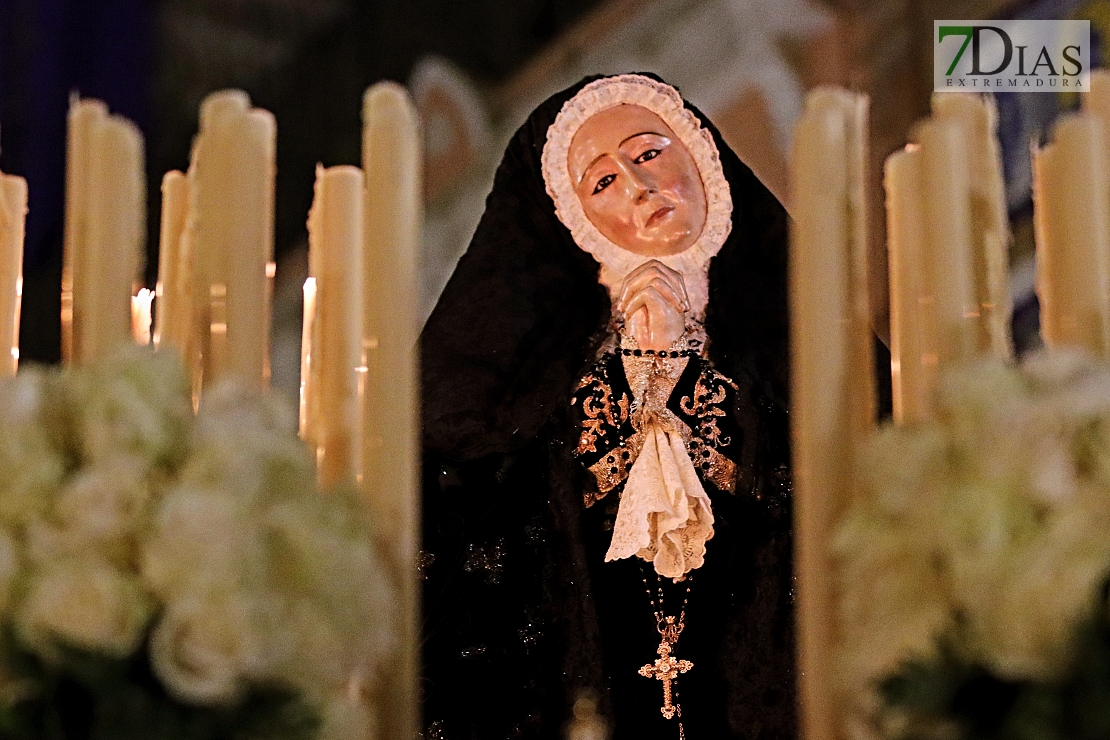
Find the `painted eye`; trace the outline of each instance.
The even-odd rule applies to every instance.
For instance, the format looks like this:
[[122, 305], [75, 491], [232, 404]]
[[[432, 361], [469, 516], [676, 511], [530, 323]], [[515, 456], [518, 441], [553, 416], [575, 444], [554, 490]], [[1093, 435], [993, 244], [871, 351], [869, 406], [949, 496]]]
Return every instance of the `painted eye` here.
[[603, 177], [598, 181], [591, 194], [596, 194], [600, 192], [610, 185], [614, 181], [616, 176], [612, 174]]
[[638, 165], [651, 160], [658, 156], [662, 150], [653, 148], [647, 150], [637, 157], [634, 161]]

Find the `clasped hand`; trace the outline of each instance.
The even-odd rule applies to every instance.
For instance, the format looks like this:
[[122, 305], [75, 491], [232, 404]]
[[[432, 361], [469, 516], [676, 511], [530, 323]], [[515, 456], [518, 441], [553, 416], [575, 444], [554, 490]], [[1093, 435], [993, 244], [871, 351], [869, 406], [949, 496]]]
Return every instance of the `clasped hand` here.
[[662, 350], [669, 349], [675, 341], [681, 337], [685, 329], [685, 315], [690, 306], [682, 275], [657, 260], [650, 260], [631, 272], [625, 279], [621, 289], [617, 309], [625, 318], [625, 325], [641, 349]]

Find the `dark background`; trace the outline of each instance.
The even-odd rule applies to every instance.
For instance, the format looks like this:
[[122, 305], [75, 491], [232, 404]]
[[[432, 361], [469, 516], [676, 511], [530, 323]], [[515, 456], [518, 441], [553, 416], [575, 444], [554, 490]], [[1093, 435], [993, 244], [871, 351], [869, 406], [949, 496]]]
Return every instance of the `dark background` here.
[[276, 250], [279, 256], [306, 239], [304, 220], [311, 203], [314, 166], [360, 162], [360, 97], [367, 86], [383, 78], [405, 82], [416, 60], [435, 52], [456, 63], [478, 83], [493, 85], [505, 79], [558, 33], [597, 4], [598, 0], [139, 0], [0, 0], [0, 170], [28, 178], [30, 195], [25, 258], [20, 360], [57, 362], [60, 351], [59, 303], [62, 242], [66, 111], [71, 92], [104, 100], [112, 110], [134, 120], [146, 135], [148, 180], [148, 286], [155, 278], [161, 175], [169, 169], [186, 169], [200, 100], [216, 88], [239, 87], [249, 92], [255, 104], [273, 110], [278, 120]]

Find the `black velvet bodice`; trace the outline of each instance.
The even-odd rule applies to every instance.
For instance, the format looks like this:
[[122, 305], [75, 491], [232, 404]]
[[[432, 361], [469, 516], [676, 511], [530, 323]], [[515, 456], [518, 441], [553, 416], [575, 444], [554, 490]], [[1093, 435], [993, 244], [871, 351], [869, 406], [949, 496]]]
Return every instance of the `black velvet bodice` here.
[[[663, 719], [661, 682], [640, 676], [636, 670], [655, 659], [659, 638], [649, 599], [662, 583], [666, 614], [677, 615], [690, 586], [684, 632], [676, 647], [676, 656], [693, 662], [695, 667], [676, 682], [686, 738], [788, 738], [794, 733], [790, 571], [789, 482], [782, 443], [786, 420], [765, 403], [759, 438], [747, 439], [736, 421], [736, 407], [752, 403], [750, 393], [729, 392], [720, 426], [732, 455], [745, 445], [760, 445], [766, 462], [779, 455], [781, 462], [753, 487], [753, 475], [734, 494], [722, 490], [699, 469], [714, 510], [715, 535], [707, 544], [705, 563], [685, 582], [673, 583], [636, 558], [604, 563], [623, 482], [598, 501], [597, 482], [588, 469], [633, 432], [630, 425], [618, 423], [603, 431], [608, 443], [578, 455], [583, 429], [582, 402], [599, 378], [618, 398], [627, 387], [618, 358], [608, 354], [577, 384], [568, 419], [553, 420], [532, 443], [513, 453], [489, 456], [462, 464], [427, 459], [425, 481], [435, 487], [426, 493], [425, 530], [425, 708], [429, 739], [558, 738], [576, 688], [598, 689], [615, 727], [614, 740], [678, 737], [677, 720]], [[672, 392], [672, 399], [689, 398], [708, 363], [695, 357]], [[568, 540], [561, 531], [571, 523], [577, 534]]]

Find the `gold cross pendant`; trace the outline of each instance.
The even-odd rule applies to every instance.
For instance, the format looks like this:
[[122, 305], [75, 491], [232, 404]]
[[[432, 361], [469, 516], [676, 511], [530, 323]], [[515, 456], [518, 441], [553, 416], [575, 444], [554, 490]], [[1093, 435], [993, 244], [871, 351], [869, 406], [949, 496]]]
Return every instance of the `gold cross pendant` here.
[[[650, 678], [655, 678], [663, 682], [664, 702], [661, 712], [666, 719], [672, 719], [676, 712], [676, 705], [672, 704], [673, 696], [672, 685], [680, 673], [685, 673], [693, 667], [693, 662], [686, 660], [677, 660], [671, 655], [672, 649], [672, 636], [677, 637], [673, 631], [665, 631], [661, 642], [657, 650], [660, 657], [651, 664], [645, 665], [638, 670], [639, 675]], [[673, 617], [666, 617], [668, 624], [673, 623]]]

